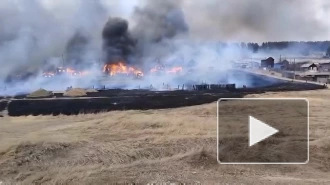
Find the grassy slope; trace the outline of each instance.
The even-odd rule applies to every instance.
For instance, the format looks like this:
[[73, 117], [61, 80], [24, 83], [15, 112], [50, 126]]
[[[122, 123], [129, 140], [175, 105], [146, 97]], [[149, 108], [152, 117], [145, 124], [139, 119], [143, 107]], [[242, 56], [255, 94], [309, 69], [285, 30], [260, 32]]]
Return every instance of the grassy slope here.
[[211, 184], [216, 183], [233, 183], [238, 181], [247, 184], [266, 184], [284, 183], [299, 184], [330, 183], [329, 173], [330, 169], [330, 127], [329, 123], [330, 97], [330, 90], [320, 90], [316, 91], [271, 93], [259, 95], [250, 95], [250, 97], [307, 97], [310, 101], [310, 122], [311, 152], [310, 163], [306, 165], [218, 165], [216, 161], [216, 103], [190, 107], [164, 110], [110, 112], [93, 115], [63, 116], [53, 117], [49, 116], [39, 117], [0, 118], [0, 181], [9, 182], [21, 182], [25, 184], [38, 183], [61, 184], [102, 184], [112, 182], [140, 182], [144, 184], [152, 182], [178, 182]]

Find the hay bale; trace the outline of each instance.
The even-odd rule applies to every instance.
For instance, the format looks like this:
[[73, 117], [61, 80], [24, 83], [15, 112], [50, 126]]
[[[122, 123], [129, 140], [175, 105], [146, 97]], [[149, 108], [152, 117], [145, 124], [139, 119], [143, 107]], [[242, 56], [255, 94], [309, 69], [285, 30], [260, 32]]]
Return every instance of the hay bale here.
[[87, 94], [85, 90], [80, 88], [73, 88], [69, 90], [64, 93], [63, 96], [73, 97], [77, 97], [86, 96]]
[[35, 91], [28, 95], [26, 96], [30, 98], [35, 98], [48, 97], [52, 96], [52, 92], [50, 91], [48, 91], [44, 89], [40, 89], [36, 91]]

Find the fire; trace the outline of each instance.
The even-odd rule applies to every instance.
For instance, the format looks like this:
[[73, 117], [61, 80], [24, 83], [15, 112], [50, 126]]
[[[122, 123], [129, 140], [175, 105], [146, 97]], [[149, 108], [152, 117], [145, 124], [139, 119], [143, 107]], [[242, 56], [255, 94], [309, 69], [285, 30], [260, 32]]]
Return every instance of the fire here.
[[67, 67], [66, 72], [70, 74], [76, 73], [76, 71], [74, 69], [68, 68]]
[[42, 76], [45, 77], [53, 77], [57, 75], [64, 74], [65, 74], [73, 76], [84, 76], [89, 74], [89, 71], [78, 71], [71, 68], [64, 68], [60, 67], [55, 70], [57, 71], [52, 72], [48, 71], [43, 73]]
[[119, 74], [124, 74], [128, 75], [133, 74], [137, 76], [142, 76], [143, 74], [141, 70], [136, 69], [136, 68], [125, 65], [123, 62], [119, 62], [115, 64], [108, 64], [104, 65], [103, 70], [103, 72], [108, 73], [112, 76]]
[[174, 74], [182, 72], [183, 68], [181, 67], [174, 67], [172, 68], [168, 70], [167, 69], [167, 73], [176, 73]]
[[90, 72], [86, 71], [78, 71], [71, 68], [67, 68], [66, 70], [66, 74], [67, 73], [73, 76], [83, 76], [88, 74]]

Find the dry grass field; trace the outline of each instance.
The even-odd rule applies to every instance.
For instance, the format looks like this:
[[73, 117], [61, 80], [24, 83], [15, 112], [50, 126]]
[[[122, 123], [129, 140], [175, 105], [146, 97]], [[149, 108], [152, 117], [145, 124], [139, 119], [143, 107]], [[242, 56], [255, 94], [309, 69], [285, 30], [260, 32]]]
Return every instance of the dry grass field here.
[[20, 117], [16, 118], [6, 117], [0, 119], [0, 180], [3, 184], [87, 184], [136, 183], [146, 184], [151, 183], [171, 183], [220, 184], [330, 184], [330, 90], [319, 90], [317, 91], [291, 92], [268, 93], [259, 95], [252, 95], [248, 97], [302, 97], [310, 99], [310, 162], [306, 165], [219, 165], [216, 160], [216, 127], [216, 103], [175, 109], [142, 111], [118, 111], [93, 115], [61, 116]]

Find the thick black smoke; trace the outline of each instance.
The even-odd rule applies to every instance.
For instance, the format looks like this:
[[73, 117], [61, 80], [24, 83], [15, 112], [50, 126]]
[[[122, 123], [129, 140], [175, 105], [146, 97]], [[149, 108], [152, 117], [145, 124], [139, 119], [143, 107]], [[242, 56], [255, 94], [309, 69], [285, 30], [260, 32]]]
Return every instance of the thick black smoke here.
[[120, 18], [110, 18], [104, 27], [102, 35], [103, 37], [103, 50], [106, 56], [106, 62], [116, 61], [123, 59], [130, 63], [141, 63], [145, 57], [152, 57], [156, 58], [165, 56], [171, 53], [170, 44], [173, 39], [188, 32], [188, 27], [185, 21], [184, 15], [181, 9], [181, 1], [167, 0], [169, 1], [153, 0], [147, 0], [144, 7], [136, 7], [133, 16], [133, 20], [134, 24], [132, 29], [129, 32], [129, 26], [127, 21]]
[[84, 61], [85, 56], [84, 53], [86, 53], [88, 49], [89, 39], [84, 33], [77, 31], [74, 35], [69, 41], [67, 44], [66, 51], [66, 60], [65, 64], [71, 66], [76, 66], [83, 63]]
[[116, 62], [119, 60], [126, 60], [127, 62], [128, 57], [133, 54], [135, 49], [136, 43], [137, 42], [133, 39], [128, 31], [128, 23], [126, 20], [119, 18], [110, 18], [105, 25], [105, 26], [102, 33], [103, 43], [103, 50], [105, 54], [105, 59], [107, 63], [112, 62]]

